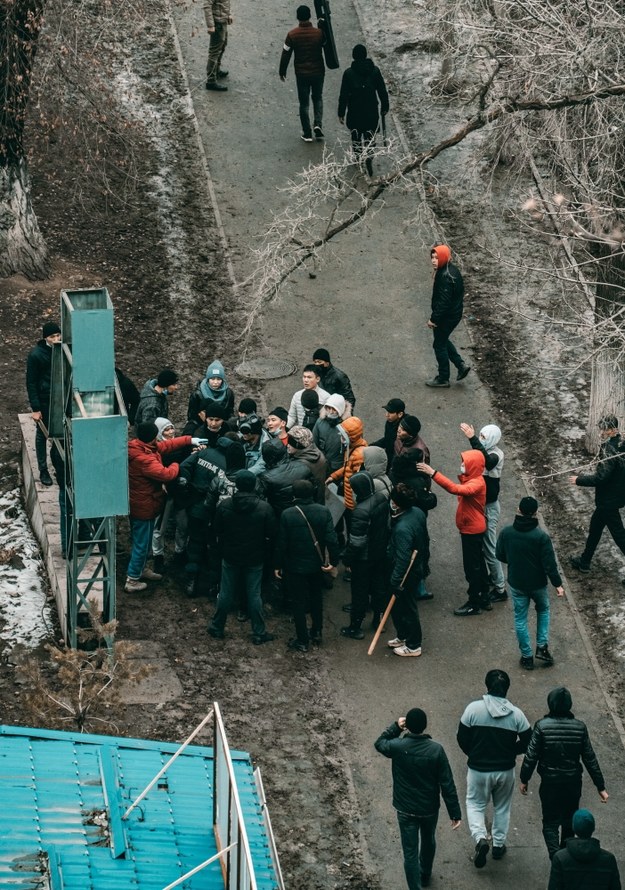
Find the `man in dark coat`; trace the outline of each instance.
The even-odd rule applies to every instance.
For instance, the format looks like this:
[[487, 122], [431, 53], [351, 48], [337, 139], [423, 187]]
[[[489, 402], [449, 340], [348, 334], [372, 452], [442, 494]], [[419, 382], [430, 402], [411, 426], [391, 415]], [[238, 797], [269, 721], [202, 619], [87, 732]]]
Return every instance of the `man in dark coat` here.
[[426, 386], [450, 388], [450, 361], [457, 369], [457, 380], [461, 381], [466, 377], [471, 369], [464, 361], [449, 338], [461, 320], [463, 312], [464, 284], [460, 271], [451, 261], [451, 250], [446, 244], [437, 244], [431, 248], [431, 261], [435, 272], [431, 304], [431, 313], [427, 325], [433, 332], [433, 347], [438, 366], [438, 373], [433, 379], [426, 381]]
[[[280, 59], [279, 74], [281, 81], [285, 81], [291, 54], [295, 56], [294, 64], [299, 102], [299, 113], [302, 130], [301, 139], [308, 143], [313, 143], [313, 136], [319, 140], [324, 138], [322, 127], [323, 109], [323, 90], [325, 71], [322, 48], [324, 43], [324, 35], [321, 29], [312, 25], [310, 8], [306, 5], [299, 5], [296, 11], [298, 25], [287, 34]], [[313, 131], [310, 124], [309, 106], [311, 97], [313, 106]]]
[[233, 496], [222, 500], [217, 507], [213, 528], [218, 550], [222, 560], [221, 581], [216, 610], [207, 632], [216, 639], [223, 639], [227, 616], [237, 603], [237, 590], [239, 585], [245, 585], [247, 596], [247, 613], [251, 620], [253, 644], [260, 645], [273, 640], [273, 635], [267, 632], [263, 614], [261, 595], [261, 585], [266, 554], [273, 546], [276, 529], [276, 521], [272, 508], [255, 493], [256, 477], [246, 469], [236, 475], [236, 490]]
[[320, 384], [323, 390], [330, 394], [340, 394], [354, 409], [356, 400], [352, 389], [350, 380], [346, 373], [332, 364], [330, 354], [328, 350], [324, 348], [319, 348], [314, 352], [312, 361], [319, 369], [321, 380]]
[[46, 322], [42, 329], [42, 337], [30, 352], [27, 359], [26, 382], [28, 396], [33, 420], [37, 425], [35, 437], [35, 447], [40, 479], [43, 485], [50, 487], [53, 483], [47, 465], [47, 438], [39, 424], [43, 424], [47, 430], [49, 422], [49, 410], [51, 383], [51, 372], [52, 350], [53, 344], [61, 342], [61, 330], [58, 324], [51, 322]]
[[570, 564], [581, 573], [589, 573], [592, 558], [606, 526], [617, 546], [625, 555], [625, 531], [619, 509], [625, 506], [625, 457], [621, 450], [621, 442], [618, 429], [618, 419], [613, 415], [606, 415], [599, 422], [602, 440], [598, 463], [594, 473], [568, 477], [570, 482], [578, 486], [595, 488], [595, 509], [591, 518], [588, 535], [584, 550], [580, 556], [570, 557]]
[[375, 142], [375, 135], [379, 127], [379, 113], [384, 118], [389, 110], [389, 100], [385, 83], [380, 71], [368, 57], [365, 45], [357, 44], [352, 51], [352, 65], [343, 74], [338, 106], [338, 116], [341, 124], [346, 123], [351, 132], [352, 144], [356, 159], [364, 155], [366, 168], [369, 176], [373, 176], [372, 152]]
[[405, 402], [399, 398], [391, 398], [383, 408], [386, 413], [386, 419], [383, 436], [371, 444], [383, 448], [387, 455], [388, 462], [387, 467], [389, 470], [395, 454], [395, 444], [400, 423], [405, 414]]
[[547, 715], [536, 722], [520, 771], [520, 790], [523, 795], [527, 794], [529, 782], [536, 766], [541, 779], [540, 794], [542, 809], [543, 834], [550, 859], [564, 846], [567, 839], [573, 836], [572, 818], [579, 805], [582, 788], [582, 761], [586, 768], [603, 802], [608, 800], [604, 779], [584, 722], [576, 718], [572, 712], [572, 697], [567, 687], [558, 687], [550, 691], [547, 699], [549, 710]]
[[[309, 641], [319, 645], [322, 640], [323, 612], [322, 585], [322, 573], [330, 573], [339, 560], [339, 545], [329, 509], [313, 502], [314, 487], [311, 482], [304, 480], [293, 481], [292, 491], [295, 502], [294, 506], [288, 507], [281, 515], [275, 563], [275, 576], [280, 579], [284, 576], [293, 606], [294, 620], [297, 636], [289, 642], [289, 648], [302, 652], [308, 652]], [[311, 613], [312, 625], [309, 633], [307, 625], [307, 610]]]
[[393, 790], [393, 805], [397, 812], [404, 858], [404, 867], [409, 890], [416, 890], [429, 886], [436, 849], [436, 834], [441, 795], [444, 800], [453, 831], [461, 825], [461, 812], [454, 780], [447, 756], [442, 746], [425, 733], [428, 718], [421, 708], [413, 708], [384, 731], [374, 744], [377, 751], [392, 760]]
[[266, 468], [259, 478], [260, 491], [274, 510], [278, 519], [285, 509], [293, 505], [294, 501], [293, 484], [298, 480], [305, 480], [310, 481], [314, 488], [314, 477], [310, 468], [306, 462], [293, 460], [289, 455], [287, 449], [280, 440], [273, 439], [262, 446], [262, 454]]
[[157, 417], [169, 418], [168, 397], [174, 394], [179, 387], [178, 374], [171, 369], [165, 368], [160, 371], [157, 377], [147, 380], [141, 391], [138, 405], [135, 416], [135, 424], [138, 428], [140, 423], [155, 422]]
[[613, 854], [601, 848], [599, 840], [591, 837], [596, 827], [593, 814], [583, 808], [574, 814], [572, 822], [575, 837], [566, 840], [566, 848], [557, 852], [553, 856], [548, 890], [622, 890], [618, 866]]
[[350, 482], [356, 505], [352, 513], [346, 552], [343, 561], [351, 570], [351, 618], [350, 625], [341, 629], [341, 635], [353, 639], [361, 640], [365, 637], [361, 627], [370, 601], [373, 608], [373, 627], [378, 628], [381, 613], [385, 607], [386, 581], [386, 553], [389, 535], [389, 501], [383, 493], [376, 492], [374, 482], [370, 474], [362, 470], [352, 476]]

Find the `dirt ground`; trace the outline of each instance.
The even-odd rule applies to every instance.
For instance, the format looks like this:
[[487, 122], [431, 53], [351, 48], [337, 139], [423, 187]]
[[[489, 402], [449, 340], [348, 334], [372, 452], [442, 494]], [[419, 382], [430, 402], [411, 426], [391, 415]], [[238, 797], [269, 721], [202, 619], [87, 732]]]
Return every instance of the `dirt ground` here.
[[[97, 177], [75, 176], [84, 166], [84, 140], [73, 131], [53, 136], [32, 118], [28, 133], [35, 206], [54, 261], [52, 278], [34, 284], [18, 277], [0, 283], [0, 326], [5, 340], [2, 359], [5, 396], [0, 405], [0, 458], [4, 491], [17, 485], [17, 413], [26, 409], [23, 379], [25, 357], [44, 319], [57, 318], [59, 289], [106, 284], [115, 305], [117, 364], [139, 384], [165, 364], [177, 367], [184, 381], [173, 419], [183, 419], [187, 392], [213, 354], [233, 369], [242, 355], [236, 335], [247, 308], [232, 287], [189, 114], [166, 4], [153, 1], [144, 19], [121, 18], [119, 32], [125, 39], [111, 52], [111, 99], [121, 117], [132, 123], [132, 188], [128, 182], [125, 144], [111, 139], [106, 191]], [[214, 605], [206, 599], [188, 600], [177, 578], [169, 576], [151, 597], [119, 598], [120, 634], [126, 639], [152, 640], [162, 646], [183, 686], [183, 698], [157, 707], [133, 705], [115, 717], [120, 732], [153, 738], [182, 739], [218, 698], [226, 717], [231, 744], [250, 751], [261, 763], [287, 887], [375, 889], [387, 885], [368, 859], [354, 781], [345, 759], [346, 733], [340, 704], [331, 697], [333, 665], [321, 649], [304, 658], [287, 653], [283, 646], [249, 647], [247, 628], [230, 619], [228, 640], [218, 647], [206, 644], [205, 625]], [[545, 245], [529, 239], [511, 209], [518, 207], [524, 184], [509, 188], [502, 169], [495, 172], [493, 201], [483, 202], [485, 170], [478, 163], [479, 140], [446, 155], [432, 171], [431, 205], [460, 258], [468, 281], [467, 315], [475, 360], [516, 453], [517, 467], [541, 500], [560, 553], [576, 552], [589, 515], [589, 500], [569, 490], [555, 473], [588, 462], [581, 445], [589, 381], [583, 371], [560, 372], [573, 347], [547, 319], [548, 289], [540, 274]], [[452, 105], [426, 107], [428, 81], [437, 60], [421, 50], [396, 52], [400, 46], [424, 38], [412, 5], [390, 0], [384, 6], [386, 26], [376, 30], [373, 3], [365, 0], [358, 7], [374, 51], [393, 88], [393, 106], [415, 151], [438, 140], [463, 113]], [[623, 631], [619, 622], [621, 591], [609, 549], [602, 547], [595, 573], [574, 589], [612, 693], [623, 703]], [[7, 646], [0, 656], [0, 699], [5, 723], [27, 723]], [[284, 641], [292, 634], [289, 617], [276, 609], [270, 612], [271, 629]], [[236, 395], [261, 393], [260, 382], [233, 378]], [[41, 92], [32, 105], [51, 118], [59, 109]], [[127, 525], [121, 521], [119, 565], [124, 567], [127, 554]], [[336, 610], [350, 595], [340, 582], [331, 597]], [[529, 270], [522, 277], [498, 259], [500, 254]], [[248, 244], [237, 243], [232, 253], [244, 254]], [[264, 181], [257, 188], [275, 191], [275, 183]]]

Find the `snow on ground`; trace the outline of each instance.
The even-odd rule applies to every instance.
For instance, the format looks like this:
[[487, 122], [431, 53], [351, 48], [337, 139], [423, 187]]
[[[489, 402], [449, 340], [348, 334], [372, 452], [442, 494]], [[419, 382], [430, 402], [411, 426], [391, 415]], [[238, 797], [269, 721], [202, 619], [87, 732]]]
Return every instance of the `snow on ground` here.
[[19, 491], [15, 490], [0, 497], [0, 638], [13, 646], [18, 644], [33, 649], [51, 635], [52, 624], [51, 605], [47, 599], [39, 548], [31, 529], [20, 499]]

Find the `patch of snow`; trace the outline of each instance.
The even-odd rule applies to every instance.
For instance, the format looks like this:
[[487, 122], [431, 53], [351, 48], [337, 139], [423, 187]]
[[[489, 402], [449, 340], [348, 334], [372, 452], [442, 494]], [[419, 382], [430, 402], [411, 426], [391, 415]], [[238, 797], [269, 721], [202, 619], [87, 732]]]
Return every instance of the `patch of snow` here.
[[45, 585], [42, 579], [42, 566], [38, 544], [33, 534], [19, 496], [19, 491], [15, 490], [0, 497], [0, 552], [4, 557], [0, 562], [0, 638], [13, 646], [17, 644], [34, 649], [50, 635], [53, 624], [50, 603], [47, 599]]

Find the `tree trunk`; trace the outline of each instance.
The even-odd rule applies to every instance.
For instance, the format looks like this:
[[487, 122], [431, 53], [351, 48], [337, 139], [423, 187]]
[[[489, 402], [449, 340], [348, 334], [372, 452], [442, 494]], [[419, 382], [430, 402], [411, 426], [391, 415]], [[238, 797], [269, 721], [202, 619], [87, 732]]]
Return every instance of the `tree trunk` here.
[[[625, 382], [625, 361], [623, 336], [619, 333], [614, 317], [616, 309], [621, 309], [623, 305], [619, 298], [625, 283], [625, 258], [619, 254], [606, 256], [605, 249], [598, 247], [593, 252], [603, 253], [597, 264], [597, 284], [595, 306], [595, 321], [598, 327], [598, 333], [595, 339], [591, 371], [591, 383], [589, 415], [585, 441], [586, 447], [592, 454], [597, 453], [600, 442], [599, 421], [605, 414], [615, 414], [622, 423], [624, 416]], [[614, 324], [614, 330], [606, 329], [606, 324]], [[606, 320], [612, 318], [612, 323]]]
[[49, 272], [48, 252], [31, 203], [29, 179], [25, 159], [21, 160], [7, 167], [0, 167], [0, 277], [6, 277], [19, 272], [32, 280], [46, 277]]

